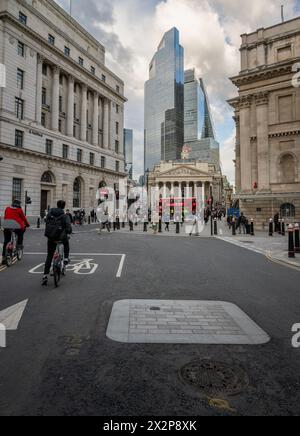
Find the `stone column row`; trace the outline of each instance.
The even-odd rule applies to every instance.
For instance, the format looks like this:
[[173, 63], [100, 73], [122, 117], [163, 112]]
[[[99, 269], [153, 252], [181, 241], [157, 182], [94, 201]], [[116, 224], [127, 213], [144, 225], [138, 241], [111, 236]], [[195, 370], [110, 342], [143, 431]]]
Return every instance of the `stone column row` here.
[[[101, 106], [103, 117], [103, 149], [111, 149], [110, 132], [110, 119], [111, 103], [108, 98], [101, 97], [99, 93], [94, 90], [93, 99], [93, 132], [92, 141], [93, 145], [98, 146], [99, 144], [99, 102]], [[53, 131], [58, 131], [59, 127], [59, 104], [60, 68], [56, 66], [53, 69], [52, 93], [51, 116], [51, 127]], [[74, 128], [74, 88], [75, 80], [73, 76], [69, 75], [68, 78], [68, 91], [67, 114], [67, 135], [73, 138]], [[38, 55], [37, 57], [36, 104], [36, 116], [35, 116], [37, 124], [41, 124], [42, 104], [42, 84], [43, 64], [44, 60], [42, 56]], [[80, 137], [81, 141], [86, 141], [87, 123], [87, 87], [84, 83], [81, 88], [82, 92], [81, 111], [81, 120]]]

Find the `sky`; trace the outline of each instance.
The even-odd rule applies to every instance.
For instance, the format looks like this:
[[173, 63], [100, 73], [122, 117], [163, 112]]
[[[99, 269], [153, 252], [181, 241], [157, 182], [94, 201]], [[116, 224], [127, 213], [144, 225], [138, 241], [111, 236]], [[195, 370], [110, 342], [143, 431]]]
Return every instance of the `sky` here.
[[[240, 73], [240, 34], [252, 32], [259, 28], [273, 25], [281, 22], [281, 5], [284, 5], [285, 20], [300, 16], [300, 0], [253, 0], [246, 2], [242, 0], [72, 0], [72, 16], [106, 47], [106, 65], [125, 82], [125, 94], [128, 99], [125, 110], [125, 127], [134, 130], [134, 172], [136, 179], [143, 170], [144, 116], [144, 83], [149, 77], [149, 64], [164, 33], [174, 26], [180, 31], [180, 41], [185, 50], [185, 68], [195, 68], [199, 77], [203, 77], [207, 88], [217, 134], [217, 138], [220, 144], [223, 173], [234, 183], [234, 169], [235, 127], [232, 119], [233, 111], [226, 101], [238, 94], [237, 90], [228, 79]], [[70, 0], [55, 0], [69, 12]]]

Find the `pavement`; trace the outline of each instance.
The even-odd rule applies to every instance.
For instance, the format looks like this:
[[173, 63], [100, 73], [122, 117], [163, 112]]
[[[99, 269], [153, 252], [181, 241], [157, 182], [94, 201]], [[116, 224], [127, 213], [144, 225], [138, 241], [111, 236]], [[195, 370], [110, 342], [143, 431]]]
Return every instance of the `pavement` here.
[[[6, 348], [0, 348], [0, 416], [24, 415], [159, 416], [282, 415], [300, 415], [300, 348], [292, 347], [293, 325], [300, 323], [299, 298], [299, 272], [285, 265], [272, 262], [263, 254], [232, 244], [220, 237], [166, 237], [158, 235], [135, 233], [103, 233], [99, 235], [94, 227], [87, 226], [77, 230], [71, 241], [72, 253], [69, 271], [57, 290], [51, 282], [47, 288], [41, 288], [40, 283], [46, 247], [42, 229], [27, 232], [24, 260], [0, 272], [0, 319], [10, 319], [10, 329], [7, 333]], [[114, 305], [118, 302], [127, 300], [160, 301], [220, 302], [234, 305], [271, 339], [267, 342], [259, 344], [159, 343], [123, 343], [109, 338], [107, 332]], [[234, 375], [243, 372], [247, 381], [233, 396], [225, 387], [213, 396], [204, 389], [192, 385], [181, 378], [185, 366], [198, 360], [202, 362], [219, 363]]]

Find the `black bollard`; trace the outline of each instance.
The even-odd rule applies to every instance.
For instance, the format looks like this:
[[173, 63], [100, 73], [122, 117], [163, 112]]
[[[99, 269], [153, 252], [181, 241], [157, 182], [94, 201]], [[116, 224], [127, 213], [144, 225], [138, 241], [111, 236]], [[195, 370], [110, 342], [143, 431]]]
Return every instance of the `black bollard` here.
[[214, 235], [217, 236], [218, 235], [217, 222], [217, 218], [214, 218]]
[[88, 224], [91, 224], [91, 218], [92, 217], [88, 216]]
[[233, 218], [232, 223], [232, 235], [235, 236], [236, 236], [236, 222], [235, 218]]
[[294, 228], [292, 224], [288, 226], [289, 241], [289, 245], [288, 250], [289, 250], [288, 254], [289, 258], [295, 258], [295, 254], [294, 237]]
[[180, 223], [178, 222], [176, 222], [176, 234], [180, 234]]
[[39, 230], [41, 223], [41, 221], [39, 217], [37, 220], [37, 227]]
[[143, 231], [146, 232], [148, 231], [148, 223], [146, 222], [144, 222], [144, 227]]
[[269, 224], [269, 236], [272, 237], [273, 237], [274, 230], [273, 225], [273, 219], [270, 219]]
[[122, 225], [123, 230], [125, 227], [125, 222], [123, 220]]
[[300, 253], [300, 241], [299, 228], [300, 230], [299, 224], [295, 224], [295, 253]]
[[162, 221], [160, 218], [159, 223], [159, 228], [158, 232], [161, 233], [162, 233]]
[[286, 220], [282, 219], [281, 226], [281, 235], [284, 236], [286, 235], [286, 230], [285, 221]]
[[255, 236], [254, 225], [254, 221], [255, 220], [251, 219], [250, 229], [252, 230], [250, 230], [251, 236]]
[[282, 233], [282, 221], [283, 220], [279, 219], [278, 224], [278, 234], [281, 235]]

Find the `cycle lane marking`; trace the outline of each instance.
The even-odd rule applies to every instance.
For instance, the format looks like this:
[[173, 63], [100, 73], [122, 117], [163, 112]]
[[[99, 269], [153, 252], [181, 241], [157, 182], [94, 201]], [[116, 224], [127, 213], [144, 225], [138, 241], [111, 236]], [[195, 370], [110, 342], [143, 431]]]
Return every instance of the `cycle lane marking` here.
[[[81, 256], [86, 257], [78, 262], [75, 258], [69, 266], [69, 271], [78, 274], [82, 275], [86, 274], [87, 275], [94, 274], [98, 268], [99, 264], [91, 263], [94, 259], [90, 259], [89, 257], [121, 257], [116, 275], [116, 278], [121, 278], [126, 258], [126, 254], [104, 253], [73, 253], [72, 256], [76, 257]], [[42, 273], [37, 271], [45, 265], [42, 263], [29, 270], [29, 273], [34, 274], [40, 274]], [[24, 253], [24, 255], [29, 256], [45, 256], [48, 254], [39, 252], [35, 252], [33, 253]], [[82, 270], [89, 270], [89, 272], [84, 273], [80, 272]]]

